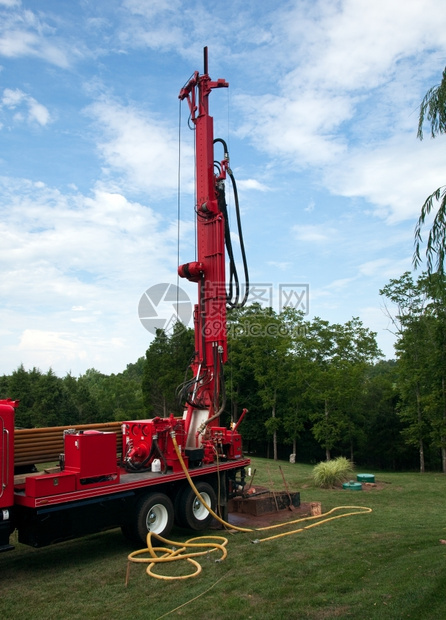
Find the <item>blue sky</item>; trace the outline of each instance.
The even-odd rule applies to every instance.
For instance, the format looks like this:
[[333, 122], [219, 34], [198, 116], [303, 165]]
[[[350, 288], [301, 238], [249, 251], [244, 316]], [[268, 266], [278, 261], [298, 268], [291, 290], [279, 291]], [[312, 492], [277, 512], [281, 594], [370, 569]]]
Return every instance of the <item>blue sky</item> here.
[[[439, 82], [446, 62], [446, 4], [441, 0], [300, 0], [269, 2], [231, 0], [211, 5], [193, 0], [44, 0], [0, 0], [0, 373], [10, 374], [18, 365], [77, 375], [92, 367], [106, 373], [119, 372], [144, 354], [153, 336], [140, 323], [138, 309], [143, 292], [160, 283], [177, 283], [178, 202], [180, 206], [180, 263], [193, 259], [193, 135], [187, 126], [188, 106], [179, 104], [178, 92], [194, 71], [203, 69], [203, 46], [209, 47], [209, 75], [229, 81], [229, 89], [214, 91], [209, 99], [217, 135], [229, 143], [232, 169], [237, 179], [251, 280], [271, 293], [275, 309], [280, 310], [280, 285], [309, 285], [308, 315], [342, 323], [357, 315], [376, 335], [385, 357], [393, 357], [393, 338], [379, 289], [411, 268], [414, 225], [425, 197], [445, 182], [444, 140], [416, 140], [419, 103], [427, 89]], [[195, 286], [181, 284], [194, 302]]]

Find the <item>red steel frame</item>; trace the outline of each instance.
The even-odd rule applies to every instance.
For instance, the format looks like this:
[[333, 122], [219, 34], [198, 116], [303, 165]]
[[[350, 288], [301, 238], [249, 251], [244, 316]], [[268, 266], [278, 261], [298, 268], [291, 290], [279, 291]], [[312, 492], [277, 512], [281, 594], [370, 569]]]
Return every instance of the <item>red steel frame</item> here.
[[[121, 469], [120, 481], [115, 484], [90, 488], [57, 494], [50, 494], [40, 497], [31, 497], [26, 494], [24, 488], [16, 487], [14, 500], [14, 504], [34, 508], [48, 506], [54, 506], [87, 499], [112, 495], [130, 491], [135, 491], [155, 486], [164, 485], [186, 479], [183, 472], [176, 472], [164, 474], [147, 472], [140, 474], [129, 474]], [[222, 463], [218, 465], [204, 465], [196, 469], [189, 470], [189, 474], [192, 478], [231, 470], [235, 468], [240, 469], [250, 465], [250, 459], [239, 459], [236, 463], [232, 462]]]

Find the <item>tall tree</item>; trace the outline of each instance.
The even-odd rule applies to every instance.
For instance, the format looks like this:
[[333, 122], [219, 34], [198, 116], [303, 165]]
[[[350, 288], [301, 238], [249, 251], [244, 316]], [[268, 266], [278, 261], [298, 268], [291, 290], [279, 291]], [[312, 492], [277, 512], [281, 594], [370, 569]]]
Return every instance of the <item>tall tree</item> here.
[[[434, 209], [434, 202], [439, 204], [429, 234], [426, 249], [427, 267], [428, 273], [437, 272], [441, 274], [444, 272], [444, 265], [446, 246], [446, 186], [443, 185], [434, 191], [425, 201], [421, 209], [421, 213], [415, 228], [415, 247], [413, 261], [415, 268], [421, 263], [420, 248], [422, 241], [422, 236], [421, 232], [427, 218]], [[432, 139], [441, 134], [446, 133], [446, 67], [443, 71], [441, 83], [429, 89], [424, 97], [420, 106], [417, 138], [423, 140], [423, 127], [426, 120], [430, 123], [430, 132]]]
[[241, 309], [234, 308], [228, 311], [227, 319], [228, 347], [228, 362], [225, 366], [224, 370], [227, 404], [227, 408], [230, 412], [231, 422], [237, 422], [244, 407], [248, 410], [248, 414], [244, 419], [241, 428], [245, 445], [250, 449], [253, 444], [264, 444], [265, 434], [264, 423], [269, 415], [263, 409], [263, 405], [259, 393], [253, 360], [254, 351], [259, 338], [251, 338], [251, 326], [256, 324], [255, 319], [257, 310], [255, 304]]
[[350, 451], [350, 456], [353, 460], [354, 445], [361, 433], [365, 418], [361, 414], [361, 403], [363, 399], [367, 371], [372, 362], [382, 356], [376, 342], [376, 334], [364, 327], [358, 318], [354, 318], [343, 325], [337, 324], [331, 325], [317, 317], [312, 322], [310, 327], [309, 352], [315, 364], [311, 387], [314, 404], [314, 410], [310, 416], [313, 421], [313, 433], [318, 442], [326, 450], [326, 459], [330, 461], [332, 448], [343, 446], [347, 441]]
[[[365, 420], [365, 440], [360, 452], [360, 460], [364, 465], [369, 464], [380, 469], [390, 469], [395, 470], [407, 466], [412, 467], [412, 456], [413, 448], [408, 446], [402, 435], [403, 423], [397, 412], [397, 406], [399, 398], [398, 383], [398, 364], [396, 360], [380, 361], [371, 368], [367, 374], [366, 391], [364, 402], [364, 408], [367, 413]], [[418, 455], [414, 450], [415, 463]]]
[[288, 333], [280, 329], [282, 324], [281, 318], [270, 308], [260, 310], [257, 314], [257, 319], [258, 332], [251, 335], [257, 339], [252, 360], [254, 364], [254, 375], [257, 381], [259, 393], [264, 409], [270, 412], [270, 417], [264, 422], [266, 432], [272, 438], [273, 446], [273, 459], [278, 461], [278, 433], [283, 425], [284, 406], [282, 397], [286, 389], [286, 365], [287, 357], [290, 347], [290, 341]]
[[431, 336], [432, 346], [429, 357], [430, 365], [428, 370], [431, 387], [431, 392], [426, 404], [430, 419], [432, 429], [431, 434], [434, 446], [441, 449], [442, 465], [442, 471], [446, 474], [446, 276], [438, 273], [419, 276], [419, 285], [425, 291], [429, 301], [426, 308], [426, 312], [431, 328]]
[[396, 351], [399, 365], [399, 377], [398, 384], [400, 393], [399, 414], [405, 425], [403, 433], [409, 445], [416, 445], [419, 451], [420, 471], [425, 472], [426, 448], [431, 445], [441, 449], [443, 469], [446, 473], [446, 313], [444, 308], [446, 299], [446, 290], [445, 277], [441, 274], [422, 274], [415, 283], [410, 273], [406, 272], [401, 278], [392, 280], [380, 292], [397, 305], [397, 313], [393, 320], [397, 335]]
[[287, 354], [285, 391], [286, 397], [286, 405], [284, 413], [283, 425], [285, 433], [284, 442], [292, 445], [292, 453], [297, 456], [298, 452], [298, 442], [309, 423], [311, 411], [311, 399], [308, 394], [308, 386], [313, 370], [313, 364], [306, 354], [306, 348], [309, 332], [309, 323], [304, 320], [304, 314], [290, 307], [283, 309], [281, 316], [283, 329], [290, 339], [290, 350]]
[[[251, 413], [244, 428], [248, 430], [248, 438], [260, 440], [266, 435], [272, 439], [273, 451], [273, 459], [278, 460], [278, 437], [283, 425], [284, 403], [286, 376], [285, 366], [287, 353], [290, 347], [290, 340], [279, 315], [271, 308], [265, 308], [256, 303], [241, 310], [233, 311], [229, 314], [229, 347], [231, 358], [241, 364], [237, 370], [232, 363], [226, 374], [228, 379], [230, 397], [240, 400], [241, 390], [251, 392], [249, 400], [253, 399], [253, 391], [257, 397], [257, 407]], [[248, 380], [249, 386], [245, 385]]]

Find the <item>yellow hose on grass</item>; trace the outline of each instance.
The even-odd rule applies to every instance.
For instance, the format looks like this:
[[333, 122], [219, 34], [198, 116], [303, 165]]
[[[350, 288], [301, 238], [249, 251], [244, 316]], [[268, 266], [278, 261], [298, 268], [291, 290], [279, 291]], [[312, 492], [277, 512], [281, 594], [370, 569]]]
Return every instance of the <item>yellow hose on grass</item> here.
[[[158, 579], [169, 580], [186, 579], [198, 576], [202, 570], [200, 564], [192, 558], [204, 555], [217, 550], [221, 550], [221, 556], [215, 561], [223, 561], [227, 556], [226, 546], [228, 542], [227, 538], [220, 536], [202, 536], [193, 538], [181, 544], [179, 548], [175, 549], [176, 542], [164, 538], [150, 531], [147, 536], [147, 548], [134, 551], [128, 555], [128, 561], [126, 581], [127, 586], [129, 578], [130, 562], [149, 564], [146, 570], [147, 574]], [[334, 520], [355, 515], [372, 513], [372, 508], [360, 506], [338, 506], [323, 514], [305, 517], [294, 520], [259, 528], [245, 528], [236, 526], [225, 521], [209, 507], [195, 486], [184, 462], [176, 440], [174, 431], [171, 435], [176, 453], [189, 484], [200, 502], [218, 522], [234, 531], [246, 533], [260, 532], [314, 520], [319, 519], [318, 523], [313, 523], [300, 528], [252, 541], [254, 543], [269, 541], [301, 532]], [[173, 576], [160, 575], [152, 571], [157, 564], [187, 560], [195, 567], [195, 572], [187, 575]], [[172, 547], [152, 547], [152, 536]], [[349, 512], [333, 516], [328, 516], [340, 510], [351, 510]], [[204, 550], [187, 553], [183, 553], [189, 548], [193, 549], [204, 548]], [[206, 540], [218, 540], [222, 542], [203, 542]], [[148, 554], [150, 557], [140, 557]], [[158, 555], [161, 551], [162, 555]]]

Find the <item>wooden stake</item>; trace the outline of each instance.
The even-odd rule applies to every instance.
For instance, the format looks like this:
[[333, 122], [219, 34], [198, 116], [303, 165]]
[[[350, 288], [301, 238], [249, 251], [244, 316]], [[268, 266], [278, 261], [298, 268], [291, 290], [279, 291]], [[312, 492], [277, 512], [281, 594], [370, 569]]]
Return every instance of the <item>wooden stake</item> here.
[[279, 464], [279, 467], [282, 477], [285, 487], [287, 493], [289, 498], [289, 507], [288, 505], [289, 510], [294, 511], [294, 507], [292, 503], [292, 499], [289, 491], [288, 486], [283, 473], [281, 466]]

